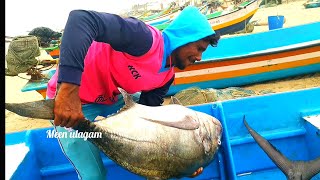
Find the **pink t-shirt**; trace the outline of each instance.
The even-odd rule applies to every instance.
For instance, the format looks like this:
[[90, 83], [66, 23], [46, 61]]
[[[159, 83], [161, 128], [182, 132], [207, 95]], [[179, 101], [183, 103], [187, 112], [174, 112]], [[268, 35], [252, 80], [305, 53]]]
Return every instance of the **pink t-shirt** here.
[[[169, 68], [167, 71], [161, 72], [160, 71], [164, 54], [164, 41], [160, 32], [151, 26], [148, 26], [153, 34], [153, 43], [151, 49], [145, 54], [139, 57], [135, 57], [123, 52], [115, 51], [109, 44], [97, 42], [94, 41], [89, 48], [84, 63], [84, 69], [82, 76], [79, 94], [80, 98], [83, 103], [91, 103], [112, 104], [117, 101], [117, 95], [120, 93], [116, 87], [120, 87], [131, 94], [141, 91], [149, 91], [164, 85], [173, 77], [174, 73], [173, 67]], [[56, 72], [48, 82], [47, 95], [50, 98], [54, 98], [57, 83], [58, 71], [58, 67]]]

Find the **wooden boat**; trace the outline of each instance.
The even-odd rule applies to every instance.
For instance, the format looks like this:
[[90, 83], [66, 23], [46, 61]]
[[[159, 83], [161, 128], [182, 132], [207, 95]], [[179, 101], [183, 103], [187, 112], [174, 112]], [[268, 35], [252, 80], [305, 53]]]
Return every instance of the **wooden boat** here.
[[[222, 145], [213, 161], [205, 168], [203, 173], [195, 178], [195, 180], [215, 179], [228, 179], [232, 180], [241, 179], [245, 180], [256, 179], [287, 179], [284, 175], [255, 142], [248, 132], [243, 123], [244, 115], [249, 125], [269, 141], [286, 156], [291, 160], [310, 160], [320, 157], [319, 145], [320, 143], [319, 133], [320, 125], [320, 102], [316, 97], [320, 97], [320, 88], [311, 88], [302, 90], [236, 99], [194, 106], [189, 106], [189, 108], [210, 114], [220, 120], [223, 126]], [[5, 172], [8, 179], [49, 179], [54, 180], [73, 179], [77, 179], [77, 175], [71, 164], [63, 154], [56, 138], [48, 138], [46, 132], [53, 128], [41, 128], [38, 129], [6, 134], [5, 148], [6, 150]], [[104, 165], [108, 170], [107, 179], [111, 180], [120, 179], [140, 180], [145, 179], [128, 171], [116, 164], [102, 153], [101, 154]], [[98, 115], [105, 116], [109, 107], [97, 105], [84, 105], [83, 109], [85, 116], [89, 119], [93, 119]], [[317, 179], [320, 178], [320, 173], [313, 178]]]
[[212, 25], [213, 29], [222, 35], [238, 32], [237, 31], [243, 30], [253, 16], [258, 10], [259, 9], [259, 5], [261, 1], [257, 0], [252, 0], [250, 1], [246, 1], [237, 6], [234, 10], [231, 11], [226, 13], [222, 12], [216, 19], [214, 14], [212, 17], [209, 14], [208, 19], [209, 23]]
[[55, 59], [59, 58], [60, 52], [60, 45], [57, 45], [52, 47], [42, 48], [42, 49], [46, 50], [50, 56], [54, 59]]
[[158, 13], [156, 13], [147, 17], [141, 18], [140, 19], [146, 23], [152, 25], [160, 24], [165, 22], [169, 20], [171, 16], [173, 16], [179, 12], [180, 8], [179, 7], [175, 7], [173, 4], [169, 4], [171, 5], [167, 8], [163, 10]]
[[30, 80], [22, 87], [21, 91], [24, 92], [32, 91], [36, 91], [40, 94], [41, 94], [44, 99], [46, 98], [47, 85], [49, 80], [54, 74], [56, 70], [55, 68], [44, 71], [42, 73], [44, 77], [43, 79], [35, 81]]
[[[214, 30], [221, 35], [224, 35], [237, 32], [238, 31], [243, 30], [253, 16], [257, 11], [259, 7], [260, 0], [252, 0], [250, 1], [246, 1], [242, 3], [232, 10], [217, 11], [211, 14], [207, 15], [206, 16], [209, 22]], [[156, 25], [154, 26], [160, 30], [164, 30], [170, 23], [171, 22], [166, 22], [168, 23], [164, 23]], [[206, 7], [201, 7], [204, 8]]]
[[171, 20], [175, 17], [180, 13], [180, 10], [178, 9], [175, 10], [169, 13], [159, 17], [159, 18], [152, 20], [148, 21], [144, 21], [148, 24], [152, 26], [160, 25], [167, 22]]
[[[314, 23], [306, 24], [292, 27], [277, 29], [265, 32], [251, 34], [224, 38], [221, 39], [217, 47], [210, 47], [203, 53], [202, 60], [188, 67], [183, 71], [175, 68], [175, 78], [174, 83], [169, 90], [168, 95], [172, 95], [183, 89], [195, 86], [202, 88], [224, 88], [232, 86], [239, 86], [288, 77], [316, 72], [320, 72], [320, 32], [317, 30], [320, 29], [320, 21]], [[303, 35], [304, 36], [297, 36], [297, 33]]]
[[306, 9], [309, 8], [315, 8], [320, 7], [320, 0], [308, 0], [307, 2], [303, 4]]

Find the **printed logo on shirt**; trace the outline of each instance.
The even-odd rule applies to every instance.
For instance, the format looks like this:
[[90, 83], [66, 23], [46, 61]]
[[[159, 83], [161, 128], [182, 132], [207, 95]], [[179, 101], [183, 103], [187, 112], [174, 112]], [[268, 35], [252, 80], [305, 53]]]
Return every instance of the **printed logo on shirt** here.
[[107, 98], [106, 99], [105, 95], [99, 95], [95, 100], [96, 103], [101, 102], [107, 101], [108, 100], [112, 102], [115, 102], [115, 97], [114, 96]]
[[103, 102], [107, 100], [107, 97], [106, 99], [104, 95], [99, 95], [95, 100], [96, 103], [101, 102]]
[[128, 65], [128, 68], [131, 72], [132, 76], [136, 79], [140, 78], [141, 76], [137, 70], [131, 65]]

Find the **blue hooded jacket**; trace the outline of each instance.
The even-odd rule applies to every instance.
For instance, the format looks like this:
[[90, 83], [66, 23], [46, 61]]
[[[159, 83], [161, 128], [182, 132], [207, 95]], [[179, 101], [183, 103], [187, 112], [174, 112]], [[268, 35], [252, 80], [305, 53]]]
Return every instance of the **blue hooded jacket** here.
[[212, 28], [207, 19], [206, 16], [201, 13], [195, 6], [189, 6], [184, 9], [181, 12], [172, 22], [166, 29], [164, 29], [162, 33], [163, 35], [165, 47], [165, 53], [162, 65], [161, 71], [165, 71], [164, 66], [165, 66], [167, 57], [177, 48], [186, 44], [197, 41], [205, 37], [215, 34], [215, 32]]

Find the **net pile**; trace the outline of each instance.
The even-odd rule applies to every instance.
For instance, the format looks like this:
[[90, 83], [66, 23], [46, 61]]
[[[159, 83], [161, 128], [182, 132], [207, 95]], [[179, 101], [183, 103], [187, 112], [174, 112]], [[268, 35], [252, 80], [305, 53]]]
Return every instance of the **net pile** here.
[[6, 57], [7, 67], [5, 70], [6, 72], [5, 74], [9, 76], [16, 76], [20, 73], [28, 72], [26, 71], [35, 66], [38, 64], [38, 60], [35, 58], [40, 55], [40, 53], [38, 41], [37, 37], [33, 36], [17, 36], [16, 38], [15, 36], [9, 45], [8, 50]]
[[211, 88], [205, 89], [201, 89], [197, 87], [192, 87], [181, 91], [175, 94], [174, 97], [178, 99], [182, 105], [188, 106], [189, 105], [193, 105], [206, 103], [218, 101], [222, 101], [226, 100], [239, 98], [244, 97], [259, 95], [269, 93], [271, 92], [263, 92], [265, 91], [255, 92], [255, 91], [242, 88], [238, 87], [231, 87], [223, 89], [215, 89]]

